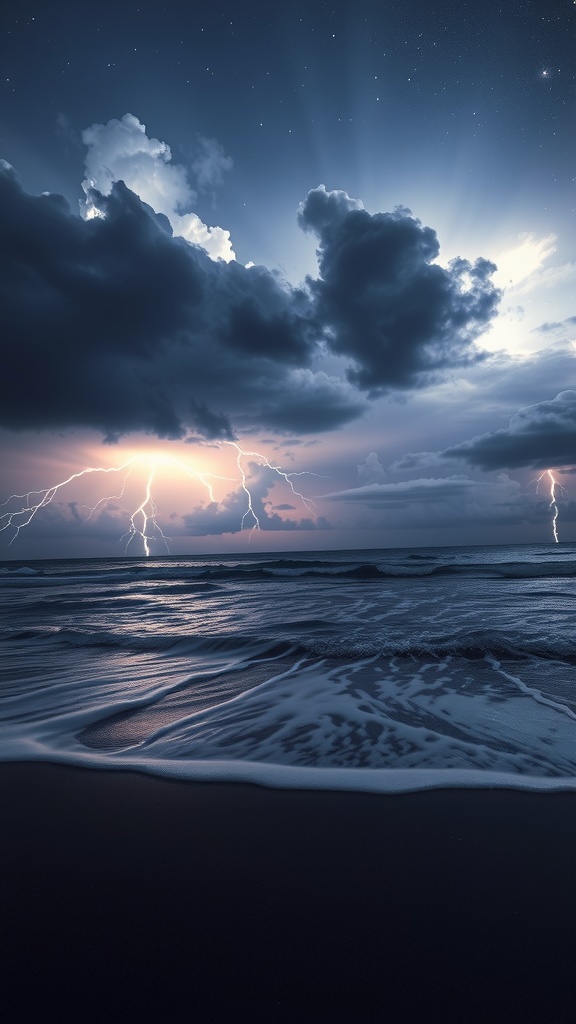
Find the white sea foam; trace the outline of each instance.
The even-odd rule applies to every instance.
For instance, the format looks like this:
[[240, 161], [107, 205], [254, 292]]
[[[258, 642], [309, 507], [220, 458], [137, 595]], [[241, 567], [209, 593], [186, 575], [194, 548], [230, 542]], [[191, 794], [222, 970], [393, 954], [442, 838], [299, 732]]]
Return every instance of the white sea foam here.
[[[524, 560], [525, 579], [485, 578], [484, 567], [511, 563], [491, 553], [482, 564], [475, 548], [459, 555], [434, 556], [436, 568], [467, 565], [470, 575], [401, 576], [402, 558], [396, 554], [396, 577], [385, 576], [386, 560], [333, 556], [323, 577], [269, 579], [256, 558], [234, 563], [115, 563], [41, 566], [38, 573], [12, 575], [16, 586], [3, 585], [2, 698], [0, 702], [0, 759], [34, 759], [110, 769], [132, 769], [174, 778], [250, 781], [272, 786], [395, 792], [451, 786], [576, 789], [576, 648], [573, 628], [576, 587], [567, 570], [575, 563], [565, 558], [557, 577], [528, 572], [534, 552]], [[208, 568], [219, 584], [203, 590], [198, 577]], [[50, 591], [37, 586], [38, 580], [59, 581]], [[265, 564], [289, 569], [286, 557]], [[295, 568], [300, 572], [307, 559], [299, 555]], [[381, 576], [361, 568], [372, 564]], [[405, 564], [419, 563], [411, 552]]]

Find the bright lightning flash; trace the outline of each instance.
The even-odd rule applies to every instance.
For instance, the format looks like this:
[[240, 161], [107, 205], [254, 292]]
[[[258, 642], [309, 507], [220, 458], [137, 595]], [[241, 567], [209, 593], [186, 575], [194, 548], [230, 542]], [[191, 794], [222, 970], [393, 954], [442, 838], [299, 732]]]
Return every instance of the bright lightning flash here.
[[548, 477], [550, 482], [550, 501], [549, 506], [553, 513], [552, 524], [553, 534], [555, 543], [559, 543], [557, 523], [558, 519], [557, 488], [561, 495], [564, 496], [564, 488], [555, 478], [552, 471], [549, 469], [544, 471], [537, 479], [538, 486], [544, 477]]
[[285, 472], [280, 466], [272, 465], [266, 457], [257, 452], [243, 450], [237, 442], [227, 441], [222, 443], [235, 447], [239, 478], [198, 471], [174, 456], [154, 453], [141, 454], [130, 458], [117, 466], [107, 467], [87, 467], [72, 474], [65, 479], [49, 487], [11, 495], [2, 505], [17, 501], [21, 507], [0, 515], [0, 532], [9, 528], [15, 530], [10, 545], [19, 535], [21, 530], [30, 525], [39, 511], [51, 503], [63, 488], [81, 478], [93, 474], [119, 474], [122, 481], [119, 493], [102, 497], [93, 506], [89, 506], [85, 522], [91, 518], [99, 507], [110, 501], [123, 497], [130, 477], [135, 469], [143, 469], [145, 474], [144, 492], [141, 500], [129, 517], [129, 528], [121, 539], [127, 538], [125, 552], [139, 537], [146, 557], [151, 555], [150, 544], [154, 541], [161, 541], [169, 553], [168, 540], [158, 521], [159, 513], [153, 494], [154, 481], [158, 470], [168, 470], [174, 473], [181, 473], [199, 482], [205, 489], [210, 503], [216, 503], [211, 481], [216, 480], [239, 483], [246, 496], [247, 508], [240, 522], [243, 530], [247, 516], [252, 518], [252, 531], [260, 528], [260, 522], [255, 511], [248, 475], [241, 462], [244, 457], [253, 458], [274, 472], [287, 483], [295, 497], [300, 499], [308, 511], [313, 512], [316, 505], [295, 489], [291, 478], [305, 474]]

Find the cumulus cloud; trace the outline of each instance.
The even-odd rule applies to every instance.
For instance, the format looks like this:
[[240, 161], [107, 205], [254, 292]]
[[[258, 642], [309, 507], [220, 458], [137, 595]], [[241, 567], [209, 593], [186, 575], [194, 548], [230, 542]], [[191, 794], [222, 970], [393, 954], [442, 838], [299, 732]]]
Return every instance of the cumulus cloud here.
[[508, 428], [484, 434], [444, 451], [444, 457], [462, 459], [484, 470], [522, 467], [526, 466], [542, 469], [564, 465], [573, 465], [576, 461], [576, 390], [567, 390], [557, 395], [554, 399], [521, 409], [512, 417]]
[[366, 458], [364, 463], [359, 464], [357, 467], [359, 479], [366, 484], [370, 484], [382, 481], [386, 478], [386, 469], [380, 462], [377, 453], [371, 451]]
[[298, 212], [300, 227], [317, 235], [320, 279], [308, 281], [331, 351], [353, 360], [347, 376], [358, 387], [374, 395], [390, 389], [420, 388], [439, 378], [449, 368], [467, 365], [481, 357], [473, 342], [487, 328], [494, 315], [501, 294], [490, 280], [497, 267], [482, 257], [473, 264], [461, 258], [454, 259], [446, 269], [433, 262], [440, 252], [436, 233], [411, 215], [410, 211], [399, 207], [392, 213], [369, 214], [360, 203], [341, 191], [328, 192], [323, 184], [310, 192]]
[[11, 167], [0, 166], [0, 217], [2, 221], [0, 300], [3, 316], [3, 372], [0, 378], [0, 423], [10, 428], [87, 426], [102, 430], [110, 438], [134, 430], [150, 431], [164, 437], [182, 437], [191, 426], [208, 436], [231, 437], [234, 425], [275, 428], [300, 433], [331, 428], [359, 414], [364, 404], [350, 385], [311, 369], [319, 334], [311, 301], [304, 289], [294, 289], [263, 267], [245, 268], [235, 262], [212, 261], [202, 249], [173, 236], [166, 218], [156, 214], [122, 183], [114, 184], [108, 197], [91, 191], [90, 198], [102, 216], [86, 221], [71, 212], [64, 198], [53, 195], [29, 196], [23, 191]]
[[[102, 188], [86, 187], [93, 218], [76, 216], [60, 195], [27, 195], [9, 164], [0, 164], [1, 265], [0, 297], [3, 319], [3, 371], [0, 381], [0, 424], [10, 429], [90, 427], [103, 431], [109, 441], [137, 429], [176, 439], [196, 430], [205, 437], [231, 439], [240, 430], [268, 429], [299, 435], [335, 428], [363, 414], [370, 398], [387, 389], [419, 388], [451, 367], [479, 358], [471, 340], [492, 317], [498, 294], [490, 283], [491, 263], [456, 260], [448, 271], [430, 263], [438, 249], [435, 233], [403, 211], [371, 216], [344, 192], [311, 191], [299, 212], [302, 227], [318, 232], [321, 277], [294, 288], [275, 271], [212, 258], [204, 245], [191, 244], [178, 219], [194, 215], [179, 212], [179, 202], [188, 204], [194, 195], [182, 168], [172, 164], [167, 144], [148, 138], [137, 118], [126, 118], [87, 130], [88, 173]], [[326, 352], [350, 358], [345, 377], [324, 371]], [[151, 198], [146, 203], [118, 175]], [[216, 162], [222, 159], [214, 147], [208, 147]]]
[[[90, 217], [98, 213], [98, 206], [91, 201], [92, 190], [108, 196], [115, 182], [121, 181], [145, 203], [168, 218], [175, 234], [203, 247], [214, 259], [219, 258], [228, 261], [235, 258], [228, 231], [220, 227], [209, 227], [190, 209], [196, 198], [184, 167], [172, 162], [171, 149], [167, 143], [147, 136], [145, 126], [134, 115], [127, 113], [120, 119], [112, 119], [106, 124], [94, 124], [82, 132], [82, 140], [87, 148], [85, 164], [86, 179], [83, 184], [87, 197], [87, 210]], [[216, 140], [200, 137], [200, 154], [193, 165], [200, 188], [213, 187], [221, 182], [223, 171], [229, 169], [232, 163]]]

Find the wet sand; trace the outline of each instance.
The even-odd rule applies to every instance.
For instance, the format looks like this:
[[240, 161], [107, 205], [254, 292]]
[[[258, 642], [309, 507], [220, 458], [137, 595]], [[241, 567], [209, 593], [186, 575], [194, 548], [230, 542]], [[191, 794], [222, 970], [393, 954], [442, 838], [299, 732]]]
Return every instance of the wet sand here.
[[442, 791], [398, 796], [274, 790], [238, 784], [174, 782], [132, 773], [99, 772], [42, 764], [0, 764], [1, 875], [0, 950], [2, 969], [0, 1008], [4, 1020], [97, 1022], [152, 1021], [338, 1024], [474, 1021], [558, 1024], [574, 1020], [574, 975], [576, 932], [576, 794], [534, 794], [505, 791]]

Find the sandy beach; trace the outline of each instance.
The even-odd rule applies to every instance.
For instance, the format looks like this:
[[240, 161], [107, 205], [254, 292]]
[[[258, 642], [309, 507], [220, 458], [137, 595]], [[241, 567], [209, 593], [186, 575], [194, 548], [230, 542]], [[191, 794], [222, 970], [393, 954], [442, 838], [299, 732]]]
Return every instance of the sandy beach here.
[[13, 763], [0, 765], [0, 802], [2, 822], [2, 1001], [6, 1020], [113, 1021], [146, 1020], [209, 1022], [248, 1020], [255, 1022], [482, 1021], [572, 1021], [575, 922], [576, 794], [539, 795], [506, 791], [446, 791], [387, 797], [351, 793], [283, 791], [240, 785], [178, 783], [135, 774], [81, 770], [54, 765]]

